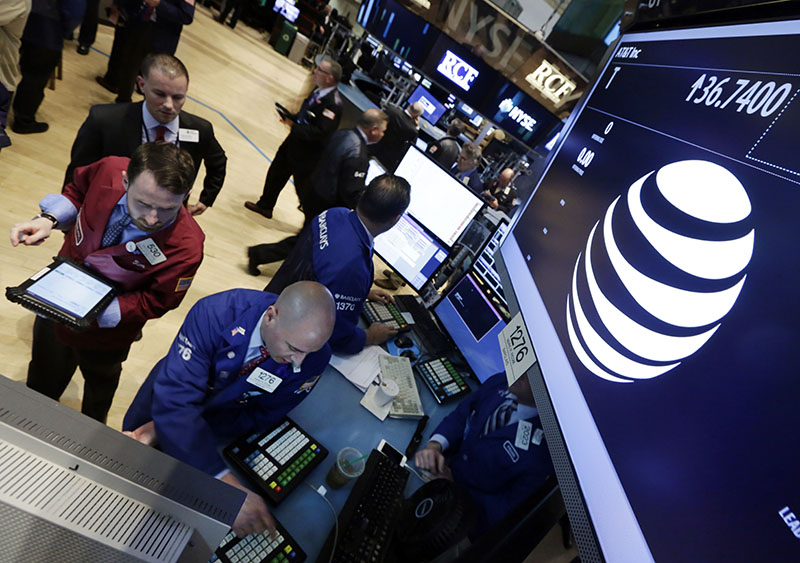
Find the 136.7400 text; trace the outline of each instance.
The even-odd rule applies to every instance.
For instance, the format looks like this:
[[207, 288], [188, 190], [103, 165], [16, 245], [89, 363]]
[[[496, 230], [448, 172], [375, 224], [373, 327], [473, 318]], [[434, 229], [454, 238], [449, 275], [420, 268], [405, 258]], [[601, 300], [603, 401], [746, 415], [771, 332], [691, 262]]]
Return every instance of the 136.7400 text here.
[[714, 75], [702, 74], [692, 85], [689, 93], [685, 101], [717, 108], [724, 109], [731, 103], [738, 106], [736, 112], [745, 112], [752, 115], [758, 112], [761, 117], [769, 117], [783, 105], [793, 88], [792, 84], [787, 82], [779, 86], [773, 81], [764, 82], [760, 80], [753, 82], [748, 79], [737, 79], [735, 84], [730, 84], [732, 77], [720, 78]]

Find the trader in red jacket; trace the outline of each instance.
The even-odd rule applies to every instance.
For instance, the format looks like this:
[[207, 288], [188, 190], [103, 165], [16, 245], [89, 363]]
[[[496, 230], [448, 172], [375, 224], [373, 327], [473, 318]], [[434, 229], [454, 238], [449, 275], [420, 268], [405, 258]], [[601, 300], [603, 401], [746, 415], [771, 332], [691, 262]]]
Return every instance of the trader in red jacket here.
[[80, 366], [85, 382], [81, 412], [104, 423], [117, 387], [123, 362], [146, 321], [160, 316], [179, 305], [185, 295], [202, 260], [204, 234], [183, 204], [191, 188], [194, 172], [193, 160], [187, 152], [169, 143], [156, 142], [140, 145], [130, 158], [108, 157], [76, 170], [73, 181], [65, 187], [62, 194], [48, 194], [40, 203], [41, 212], [32, 220], [14, 225], [10, 233], [12, 245], [37, 245], [44, 241], [55, 227], [67, 232], [59, 255], [81, 262], [118, 284], [122, 291], [97, 318], [96, 325], [84, 332], [76, 332], [39, 316], [34, 323], [32, 355], [27, 378], [28, 387], [57, 400], [65, 390], [76, 368]]

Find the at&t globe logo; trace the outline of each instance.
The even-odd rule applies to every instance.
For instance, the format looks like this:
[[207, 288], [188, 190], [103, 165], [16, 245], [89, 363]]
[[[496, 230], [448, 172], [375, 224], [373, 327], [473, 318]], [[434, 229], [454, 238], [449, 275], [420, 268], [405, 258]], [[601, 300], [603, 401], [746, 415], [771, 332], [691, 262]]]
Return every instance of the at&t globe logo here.
[[[746, 281], [746, 269], [753, 254], [755, 231], [748, 224], [752, 206], [744, 187], [732, 173], [717, 164], [699, 160], [688, 160], [669, 164], [644, 176], [631, 185], [626, 194], [614, 200], [590, 232], [584, 252], [578, 256], [574, 266], [571, 290], [566, 301], [566, 319], [570, 343], [576, 356], [588, 371], [607, 381], [625, 383], [657, 377], [677, 367], [681, 361], [699, 350], [721, 326], [721, 322], [734, 305]], [[648, 212], [647, 201], [661, 201], [658, 213]]]

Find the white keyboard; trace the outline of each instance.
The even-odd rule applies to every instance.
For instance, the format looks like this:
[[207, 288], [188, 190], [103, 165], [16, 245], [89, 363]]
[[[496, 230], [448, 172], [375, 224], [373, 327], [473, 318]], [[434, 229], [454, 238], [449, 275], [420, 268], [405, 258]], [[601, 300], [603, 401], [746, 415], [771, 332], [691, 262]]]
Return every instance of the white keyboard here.
[[382, 378], [395, 380], [399, 388], [399, 392], [390, 409], [389, 416], [395, 418], [421, 418], [424, 414], [421, 401], [415, 380], [410, 360], [405, 357], [398, 356], [380, 355], [379, 360]]

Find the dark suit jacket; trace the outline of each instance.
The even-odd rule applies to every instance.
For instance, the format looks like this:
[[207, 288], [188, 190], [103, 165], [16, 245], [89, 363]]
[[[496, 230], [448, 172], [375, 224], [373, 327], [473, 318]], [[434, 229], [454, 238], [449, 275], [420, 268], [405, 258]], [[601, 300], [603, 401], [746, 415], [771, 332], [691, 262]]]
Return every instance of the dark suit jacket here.
[[378, 159], [389, 172], [395, 170], [405, 153], [409, 144], [414, 142], [418, 135], [418, 128], [416, 122], [403, 109], [390, 105], [384, 109], [389, 118], [385, 134], [381, 141], [370, 147], [370, 153]]
[[[130, 157], [141, 143], [143, 122], [142, 113], [142, 102], [137, 103], [96, 105], [91, 108], [89, 115], [79, 130], [71, 151], [71, 160], [65, 175], [64, 186], [72, 181], [74, 171], [76, 167], [88, 165], [107, 156], [121, 156]], [[200, 202], [207, 206], [211, 206], [216, 198], [224, 182], [227, 158], [222, 148], [214, 136], [213, 128], [210, 122], [187, 112], [181, 112], [179, 118], [179, 128], [198, 130], [199, 134], [199, 142], [180, 142], [180, 147], [191, 155], [194, 162], [196, 178], [201, 162], [205, 162], [206, 172]]]
[[289, 156], [296, 163], [305, 166], [313, 166], [332, 134], [337, 130], [342, 115], [343, 103], [339, 90], [335, 89], [313, 102], [310, 102], [313, 92], [304, 101], [298, 114], [291, 116], [294, 122], [290, 132], [284, 142], [289, 152]]
[[326, 209], [333, 207], [345, 207], [353, 209], [365, 187], [366, 174], [369, 164], [369, 157], [365, 140], [356, 128], [336, 131], [327, 144], [312, 176], [313, 196], [308, 212], [315, 212], [315, 215]]

